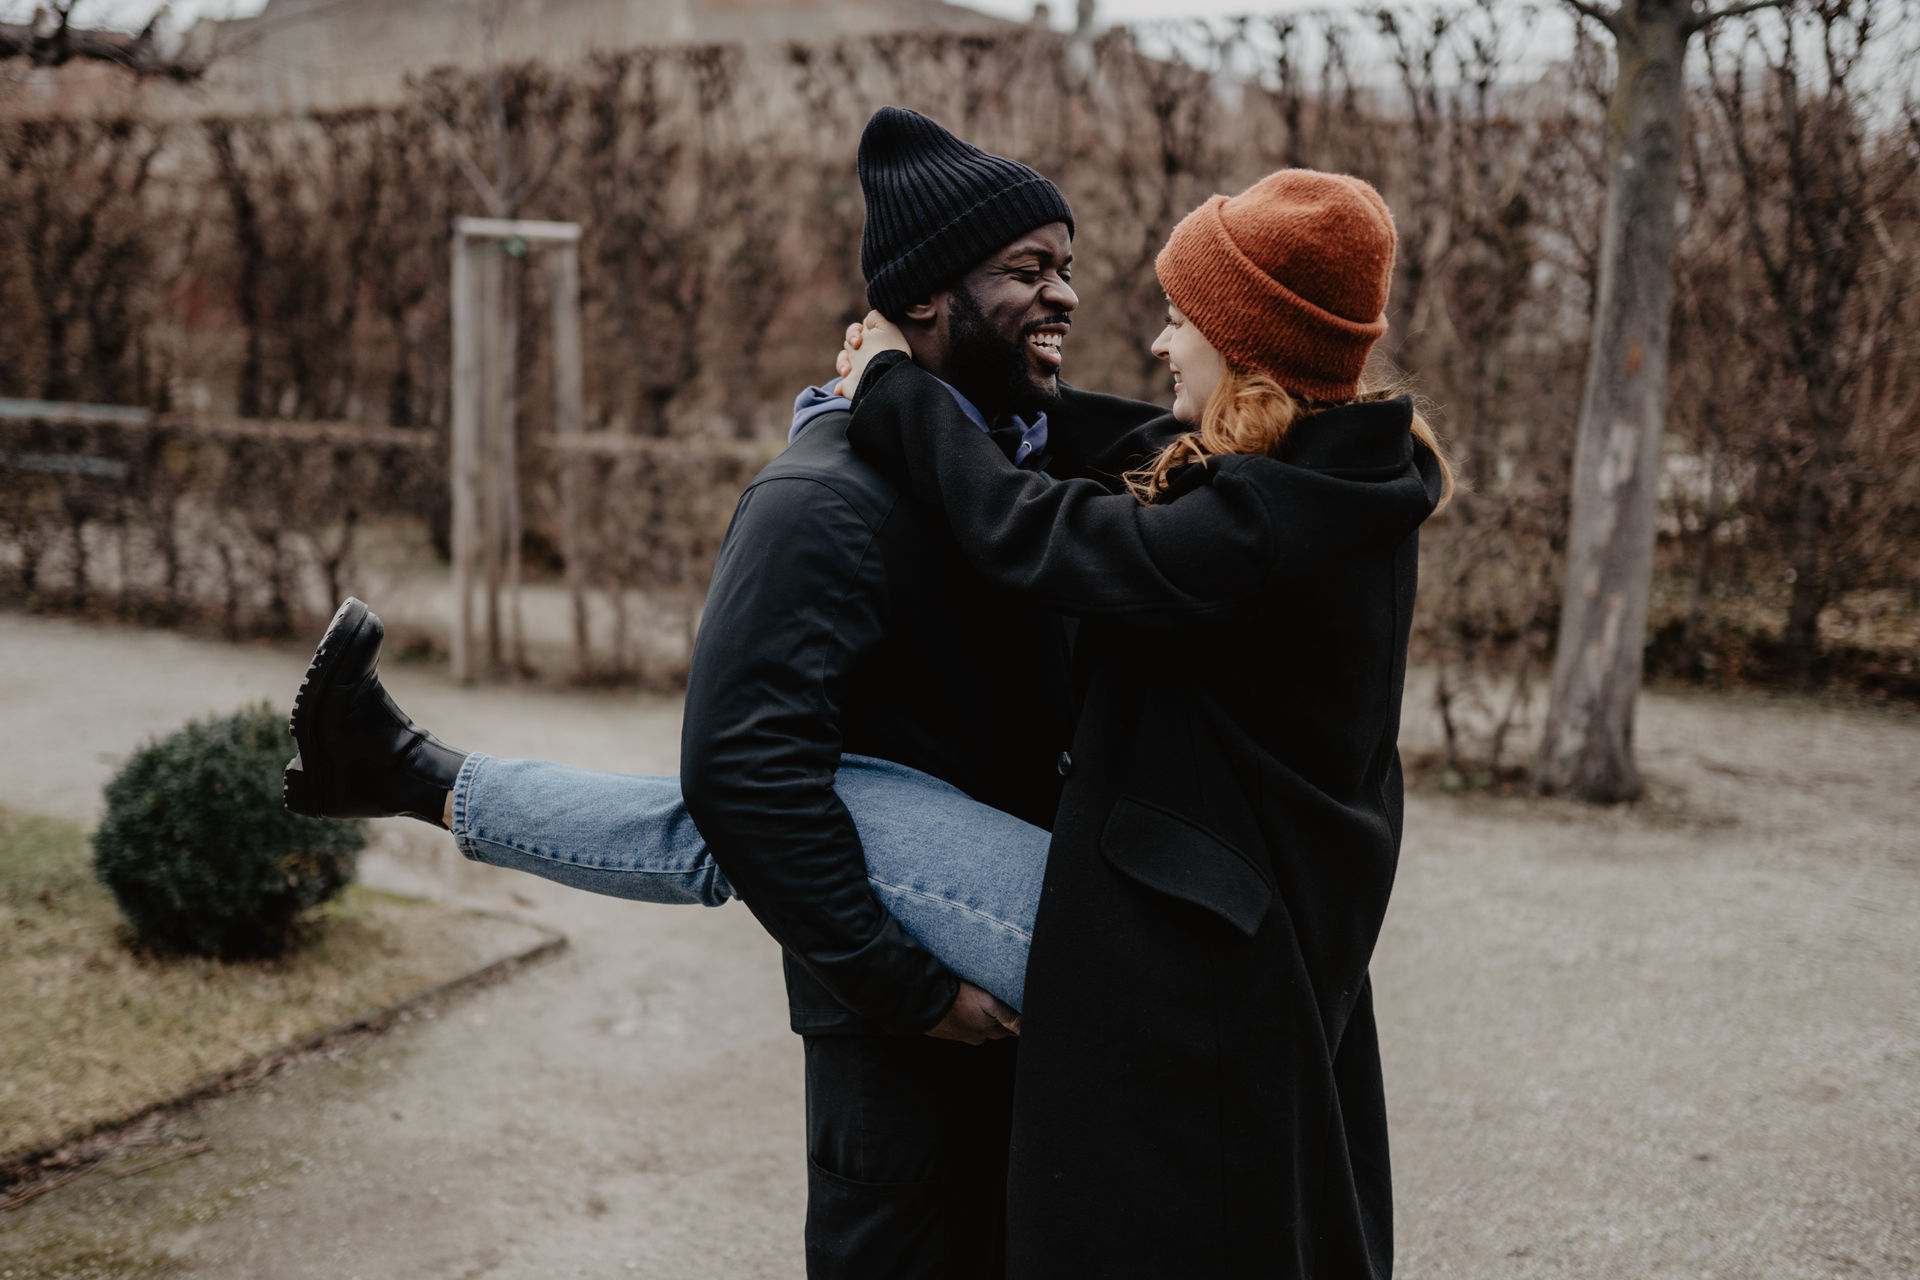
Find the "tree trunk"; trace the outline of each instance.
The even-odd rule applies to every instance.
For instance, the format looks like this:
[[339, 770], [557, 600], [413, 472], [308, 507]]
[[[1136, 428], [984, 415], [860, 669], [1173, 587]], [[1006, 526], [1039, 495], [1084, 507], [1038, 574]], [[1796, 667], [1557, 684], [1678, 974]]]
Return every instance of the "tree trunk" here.
[[1656, 498], [1664, 423], [1680, 149], [1685, 110], [1683, 64], [1692, 14], [1687, 0], [1626, 0], [1614, 21], [1617, 67], [1608, 120], [1608, 172], [1592, 343], [1576, 443], [1566, 583], [1546, 723], [1534, 770], [1538, 789], [1603, 803], [1637, 798], [1645, 789], [1632, 754], [1634, 704], [1641, 676], [1654, 543]]
[[1800, 478], [1800, 490], [1792, 526], [1793, 548], [1789, 558], [1794, 576], [1783, 640], [1784, 653], [1793, 682], [1801, 688], [1812, 688], [1819, 649], [1818, 620], [1829, 599], [1829, 579], [1822, 554], [1827, 533], [1827, 477], [1819, 463], [1823, 460], [1817, 445], [1814, 456]]
[[47, 358], [46, 371], [40, 387], [40, 398], [51, 401], [67, 401], [77, 398], [78, 393], [74, 385], [68, 363], [68, 327], [66, 319], [57, 302], [43, 300], [41, 304], [47, 345]]
[[1696, 680], [1702, 678], [1708, 670], [1702, 647], [1701, 623], [1704, 600], [1710, 578], [1712, 559], [1712, 545], [1718, 529], [1720, 496], [1718, 481], [1721, 453], [1716, 445], [1708, 455], [1708, 476], [1706, 497], [1690, 550], [1691, 570], [1688, 588], [1687, 605], [1681, 648], [1690, 676]]

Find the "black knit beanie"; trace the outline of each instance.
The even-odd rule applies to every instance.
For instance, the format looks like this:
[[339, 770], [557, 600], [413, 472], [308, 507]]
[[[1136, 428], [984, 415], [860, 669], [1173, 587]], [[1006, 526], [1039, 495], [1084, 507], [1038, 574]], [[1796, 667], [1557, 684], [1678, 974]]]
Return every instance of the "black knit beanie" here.
[[1069, 205], [1053, 183], [1025, 165], [986, 152], [963, 141], [932, 120], [914, 111], [888, 106], [876, 111], [865, 127], [858, 150], [858, 173], [867, 208], [860, 256], [870, 306], [894, 317], [907, 306], [943, 287], [996, 250], [1036, 227], [1063, 221], [1072, 234], [1073, 220]]

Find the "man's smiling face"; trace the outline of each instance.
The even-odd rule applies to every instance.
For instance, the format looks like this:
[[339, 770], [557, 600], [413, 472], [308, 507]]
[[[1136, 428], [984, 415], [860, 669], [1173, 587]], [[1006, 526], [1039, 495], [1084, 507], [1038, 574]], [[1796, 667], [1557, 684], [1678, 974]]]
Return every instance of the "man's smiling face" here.
[[1000, 248], [927, 303], [910, 309], [910, 315], [925, 307], [937, 353], [914, 342], [916, 359], [960, 390], [988, 416], [1044, 408], [1058, 398], [1062, 348], [1078, 298], [1071, 287], [1072, 243], [1066, 223], [1051, 223], [1035, 229]]

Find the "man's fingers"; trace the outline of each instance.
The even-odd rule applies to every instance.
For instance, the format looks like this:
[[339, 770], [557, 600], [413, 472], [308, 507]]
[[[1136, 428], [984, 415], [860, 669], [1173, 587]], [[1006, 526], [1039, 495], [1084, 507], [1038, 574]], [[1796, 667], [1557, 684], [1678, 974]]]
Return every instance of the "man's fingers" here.
[[992, 995], [983, 991], [978, 993], [975, 1012], [981, 1019], [982, 1030], [986, 1039], [995, 1040], [1013, 1037], [1019, 1034], [1019, 1013]]
[[939, 1025], [927, 1033], [937, 1037], [959, 1040], [972, 1045], [1018, 1036], [1020, 1027], [1020, 1014], [989, 993], [962, 980], [953, 1005]]

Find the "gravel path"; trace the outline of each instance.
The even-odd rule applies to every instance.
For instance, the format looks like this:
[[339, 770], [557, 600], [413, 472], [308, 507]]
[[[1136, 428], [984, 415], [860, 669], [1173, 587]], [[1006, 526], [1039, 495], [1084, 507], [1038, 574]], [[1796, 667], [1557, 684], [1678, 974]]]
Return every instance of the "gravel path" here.
[[[1405, 1277], [1909, 1278], [1920, 1268], [1920, 718], [1794, 700], [1648, 695], [1638, 731], [1655, 796], [1637, 810], [1594, 811], [1549, 801], [1413, 797], [1400, 880], [1375, 969], [1395, 1141], [1399, 1271]], [[648, 1275], [666, 1280], [798, 1276], [804, 1191], [798, 1040], [785, 1031], [777, 952], [745, 912], [654, 908], [603, 900], [464, 862], [424, 825], [394, 822], [365, 865], [373, 883], [529, 915], [571, 936], [565, 955], [365, 1043], [195, 1109], [177, 1123], [209, 1153], [119, 1180], [97, 1173], [0, 1217], [0, 1275], [194, 1276], [275, 1280]], [[0, 804], [92, 820], [102, 784], [131, 746], [192, 716], [292, 694], [306, 653], [0, 615]], [[455, 744], [640, 772], [673, 768], [679, 704], [622, 694], [453, 688], [436, 669], [396, 666], [387, 677], [403, 705]]]

